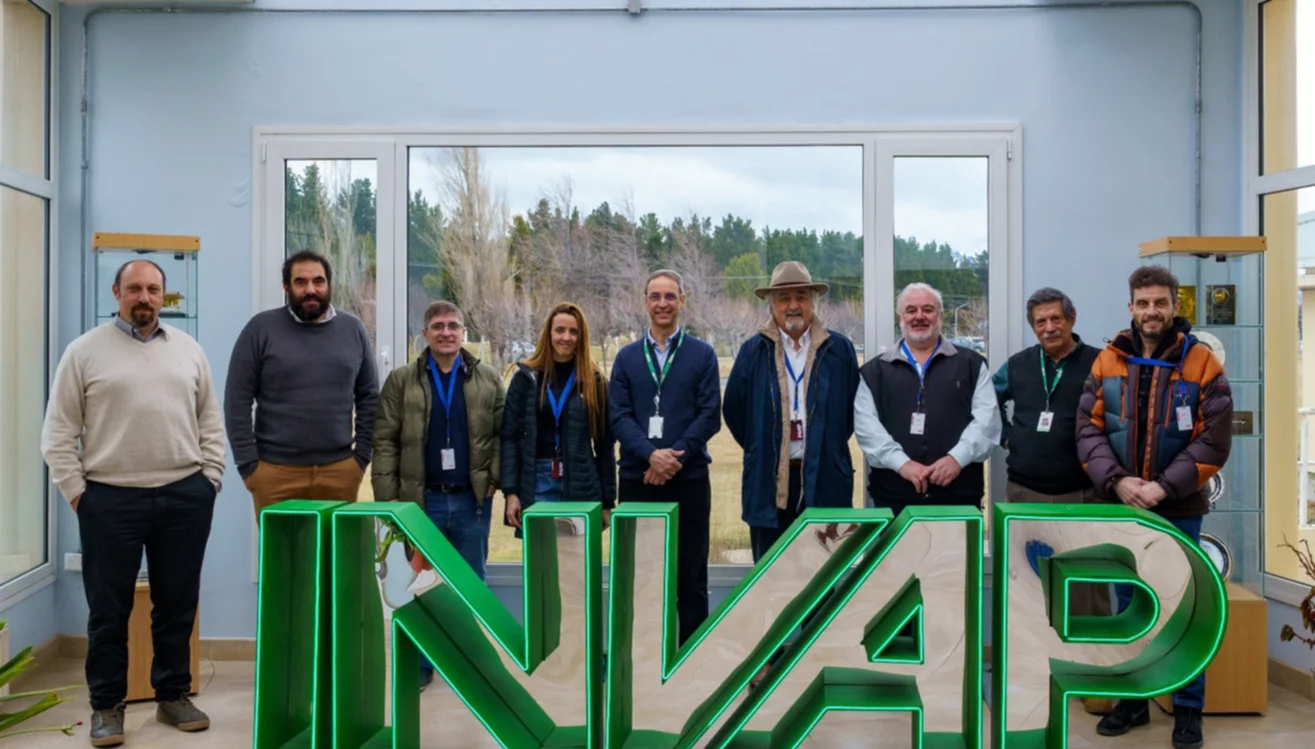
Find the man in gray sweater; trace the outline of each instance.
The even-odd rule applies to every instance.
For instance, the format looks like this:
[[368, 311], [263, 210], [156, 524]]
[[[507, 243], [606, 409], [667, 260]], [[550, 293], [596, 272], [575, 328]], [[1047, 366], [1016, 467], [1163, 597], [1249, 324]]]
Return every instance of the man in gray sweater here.
[[225, 461], [224, 430], [207, 358], [197, 342], [181, 330], [158, 322], [167, 282], [162, 269], [148, 260], [127, 262], [117, 273], [112, 292], [119, 304], [118, 317], [83, 334], [67, 347], [57, 369], [42, 434], [42, 451], [51, 476], [76, 513], [82, 549], [84, 589], [89, 608], [86, 676], [93, 715], [89, 734], [93, 747], [116, 746], [124, 742], [124, 703], [128, 685], [128, 624], [144, 548], [147, 558], [152, 606], [151, 625], [154, 655], [151, 673], [159, 721], [189, 732], [208, 728], [210, 719], [190, 701], [190, 639], [196, 616], [203, 561]]
[[360, 319], [331, 305], [332, 271], [328, 259], [306, 249], [289, 257], [281, 268], [288, 305], [256, 314], [239, 335], [230, 358], [225, 395], [225, 419], [235, 461], [257, 511], [287, 499], [355, 500], [372, 452], [372, 437], [378, 402], [378, 382], [372, 343]]

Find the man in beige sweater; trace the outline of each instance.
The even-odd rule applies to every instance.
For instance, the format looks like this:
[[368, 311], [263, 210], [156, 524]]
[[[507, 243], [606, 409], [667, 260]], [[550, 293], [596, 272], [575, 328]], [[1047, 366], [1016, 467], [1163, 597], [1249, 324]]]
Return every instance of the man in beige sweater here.
[[201, 569], [225, 459], [225, 432], [207, 358], [198, 343], [184, 332], [158, 321], [167, 281], [162, 270], [151, 261], [137, 260], [120, 267], [112, 289], [120, 310], [115, 320], [90, 330], [68, 345], [57, 370], [42, 435], [42, 450], [52, 478], [77, 513], [83, 556], [84, 584], [89, 610], [86, 675], [93, 711], [90, 736], [93, 747], [117, 746], [122, 743], [128, 664], [128, 621], [144, 548], [152, 587], [154, 660], [151, 675], [157, 703], [157, 720], [188, 732], [207, 729], [210, 719], [190, 702], [190, 639], [198, 604]]

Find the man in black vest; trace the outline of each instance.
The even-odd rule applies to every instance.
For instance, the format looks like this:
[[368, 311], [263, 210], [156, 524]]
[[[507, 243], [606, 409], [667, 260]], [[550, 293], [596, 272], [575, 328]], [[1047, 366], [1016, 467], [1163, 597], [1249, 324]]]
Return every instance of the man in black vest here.
[[984, 492], [984, 462], [998, 442], [1002, 426], [985, 359], [970, 349], [958, 348], [940, 336], [942, 305], [941, 294], [929, 285], [913, 282], [901, 292], [896, 303], [903, 337], [897, 346], [864, 364], [855, 401], [855, 432], [870, 469], [868, 491], [875, 507], [888, 507], [897, 516], [907, 505], [980, 505]]
[[[996, 371], [993, 380], [1002, 415], [1006, 413], [1006, 403], [1013, 402], [1012, 417], [1004, 419], [1002, 444], [1008, 449], [1006, 499], [1010, 502], [1040, 502], [1070, 504], [1101, 502], [1077, 456], [1076, 425], [1078, 403], [1091, 367], [1101, 350], [1085, 344], [1072, 332], [1077, 316], [1072, 300], [1059, 290], [1046, 287], [1035, 292], [1026, 302], [1027, 318], [1039, 343], [1013, 355]], [[1108, 585], [1074, 584], [1070, 608], [1072, 614], [1109, 616], [1112, 612]], [[1102, 715], [1113, 710], [1113, 700], [1086, 697], [1083, 704], [1088, 712]], [[1027, 546], [1031, 560], [1050, 555], [1054, 551], [1038, 541], [1028, 541]]]
[[1012, 418], [1004, 420], [1002, 444], [1009, 449], [1007, 460], [1008, 480], [1006, 495], [1008, 502], [1042, 502], [1075, 503], [1098, 501], [1091, 482], [1078, 459], [1076, 443], [1076, 416], [1083, 385], [1100, 350], [1085, 344], [1072, 331], [1077, 316], [1073, 303], [1063, 292], [1052, 288], [1041, 288], [1030, 297], [1026, 305], [1028, 318], [1039, 343], [1010, 357], [994, 376], [994, 384], [1002, 414], [1008, 402], [1013, 401]]

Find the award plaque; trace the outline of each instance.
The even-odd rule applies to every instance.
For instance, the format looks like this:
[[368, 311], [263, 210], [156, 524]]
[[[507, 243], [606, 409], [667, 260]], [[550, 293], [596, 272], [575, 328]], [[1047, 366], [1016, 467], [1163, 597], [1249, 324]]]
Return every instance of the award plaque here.
[[1200, 546], [1213, 563], [1223, 579], [1227, 580], [1231, 574], [1233, 563], [1231, 549], [1220, 539], [1212, 534], [1204, 532], [1200, 534]]
[[1209, 502], [1211, 510], [1214, 510], [1217, 504], [1222, 497], [1224, 492], [1225, 485], [1221, 475], [1216, 472], [1206, 483], [1202, 490]]
[[1236, 325], [1236, 286], [1232, 284], [1212, 285], [1206, 287], [1206, 325]]
[[1178, 296], [1179, 308], [1178, 315], [1184, 318], [1194, 325], [1197, 323], [1196, 310], [1197, 310], [1196, 287], [1193, 285], [1180, 285], [1178, 288]]
[[1254, 413], [1251, 411], [1235, 411], [1233, 415], [1232, 426], [1232, 434], [1250, 435], [1255, 433], [1254, 420]]

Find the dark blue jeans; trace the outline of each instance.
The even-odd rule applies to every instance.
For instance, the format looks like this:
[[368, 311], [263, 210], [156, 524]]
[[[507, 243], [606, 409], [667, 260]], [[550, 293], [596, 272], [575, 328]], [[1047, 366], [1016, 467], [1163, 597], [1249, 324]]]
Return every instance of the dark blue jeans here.
[[547, 459], [536, 460], [536, 481], [534, 491], [534, 502], [561, 502], [563, 485], [561, 480], [552, 478], [552, 459]]
[[[1172, 694], [1172, 705], [1199, 709], [1203, 709], [1205, 696], [1205, 677], [1203, 672], [1192, 681]], [[1164, 518], [1182, 533], [1199, 545], [1203, 516], [1196, 517]], [[1133, 595], [1133, 587], [1129, 585], [1115, 585], [1119, 613], [1123, 611], [1131, 602]]]
[[[477, 503], [473, 492], [468, 489], [457, 493], [426, 492], [425, 511], [430, 520], [475, 572], [481, 580], [485, 579], [491, 516], [491, 500]], [[432, 665], [421, 656], [421, 672], [432, 671]]]

